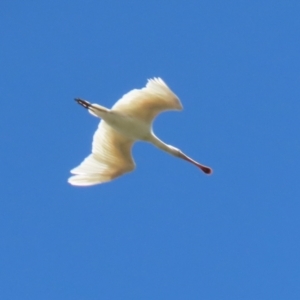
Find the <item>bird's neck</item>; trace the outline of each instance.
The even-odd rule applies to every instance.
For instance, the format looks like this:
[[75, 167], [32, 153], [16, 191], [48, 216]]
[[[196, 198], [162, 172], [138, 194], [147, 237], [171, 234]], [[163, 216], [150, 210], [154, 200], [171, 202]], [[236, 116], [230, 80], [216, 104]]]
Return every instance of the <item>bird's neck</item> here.
[[166, 152], [167, 152], [172, 155], [177, 156], [179, 155], [180, 150], [174, 147], [167, 144], [162, 141], [153, 133], [152, 134], [150, 142], [160, 149]]

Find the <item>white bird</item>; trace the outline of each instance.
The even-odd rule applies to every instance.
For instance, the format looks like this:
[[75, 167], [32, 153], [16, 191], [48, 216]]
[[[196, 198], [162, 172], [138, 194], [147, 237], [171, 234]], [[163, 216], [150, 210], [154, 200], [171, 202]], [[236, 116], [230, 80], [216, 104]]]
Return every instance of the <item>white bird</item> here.
[[77, 98], [75, 100], [89, 111], [93, 115], [102, 119], [97, 130], [94, 135], [92, 146], [92, 153], [87, 157], [83, 161], [79, 166], [70, 171], [75, 175], [69, 178], [68, 182], [73, 185], [78, 186], [88, 186], [107, 182], [117, 177], [134, 170], [135, 164], [131, 153], [132, 147], [135, 141], [140, 140], [152, 143], [157, 147], [175, 156], [183, 159], [199, 167], [205, 174], [212, 174], [212, 169], [195, 161], [176, 148], [161, 141], [153, 132], [152, 127], [152, 123], [155, 117], [160, 113], [167, 110], [181, 110], [183, 108], [179, 99], [170, 89], [161, 78], [154, 78], [148, 80], [146, 87], [139, 89], [135, 89], [126, 94], [110, 109], [104, 107], [97, 104], [91, 104], [87, 101]]

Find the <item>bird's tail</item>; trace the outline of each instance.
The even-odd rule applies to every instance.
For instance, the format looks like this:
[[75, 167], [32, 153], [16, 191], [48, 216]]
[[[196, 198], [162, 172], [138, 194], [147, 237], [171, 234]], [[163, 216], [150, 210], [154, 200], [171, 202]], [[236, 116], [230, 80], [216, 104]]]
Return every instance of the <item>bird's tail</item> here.
[[92, 104], [89, 102], [80, 98], [75, 98], [74, 100], [79, 104], [85, 108], [94, 116], [102, 118], [102, 114], [105, 113], [106, 113], [110, 110], [105, 107], [98, 104]]

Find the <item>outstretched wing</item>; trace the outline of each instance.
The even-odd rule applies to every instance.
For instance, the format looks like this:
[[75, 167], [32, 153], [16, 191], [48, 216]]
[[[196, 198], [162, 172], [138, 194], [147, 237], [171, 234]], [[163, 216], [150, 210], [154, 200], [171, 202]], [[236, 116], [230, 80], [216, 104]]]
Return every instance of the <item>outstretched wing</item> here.
[[107, 182], [123, 174], [134, 170], [135, 164], [131, 154], [132, 145], [134, 141], [123, 136], [117, 132], [104, 121], [101, 120], [98, 128], [93, 137], [92, 152], [79, 166], [71, 170], [71, 173], [75, 176], [70, 177], [68, 181], [70, 184], [80, 186], [87, 186]]
[[141, 89], [135, 89], [131, 91], [126, 94], [118, 101], [115, 104], [112, 108], [112, 110], [121, 112], [136, 118], [138, 118], [149, 123], [151, 123], [158, 113], [168, 110], [182, 110], [182, 106], [179, 99], [170, 89], [161, 78], [155, 78], [153, 79], [149, 79], [145, 87]]

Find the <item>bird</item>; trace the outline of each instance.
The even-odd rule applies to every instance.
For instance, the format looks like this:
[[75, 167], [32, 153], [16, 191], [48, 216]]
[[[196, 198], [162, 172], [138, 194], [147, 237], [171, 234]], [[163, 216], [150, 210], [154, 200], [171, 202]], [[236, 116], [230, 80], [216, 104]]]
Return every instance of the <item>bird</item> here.
[[179, 149], [165, 143], [158, 138], [154, 133], [152, 128], [152, 124], [155, 118], [159, 113], [170, 110], [174, 110], [181, 111], [183, 107], [180, 100], [160, 77], [148, 79], [146, 86], [140, 89], [134, 89], [127, 93], [109, 109], [98, 104], [93, 104], [80, 98], [75, 98], [76, 102], [85, 108], [93, 115], [101, 119], [98, 128], [93, 136], [92, 149], [92, 153], [83, 160], [78, 166], [71, 170], [72, 176], [67, 180], [71, 185], [78, 186], [89, 186], [108, 182], [135, 169], [135, 164], [132, 154], [132, 150], [133, 144], [137, 141], [143, 141], [151, 143], [158, 148], [174, 156], [189, 162], [196, 166], [206, 174], [212, 174], [212, 168], [199, 163], [186, 155]]

